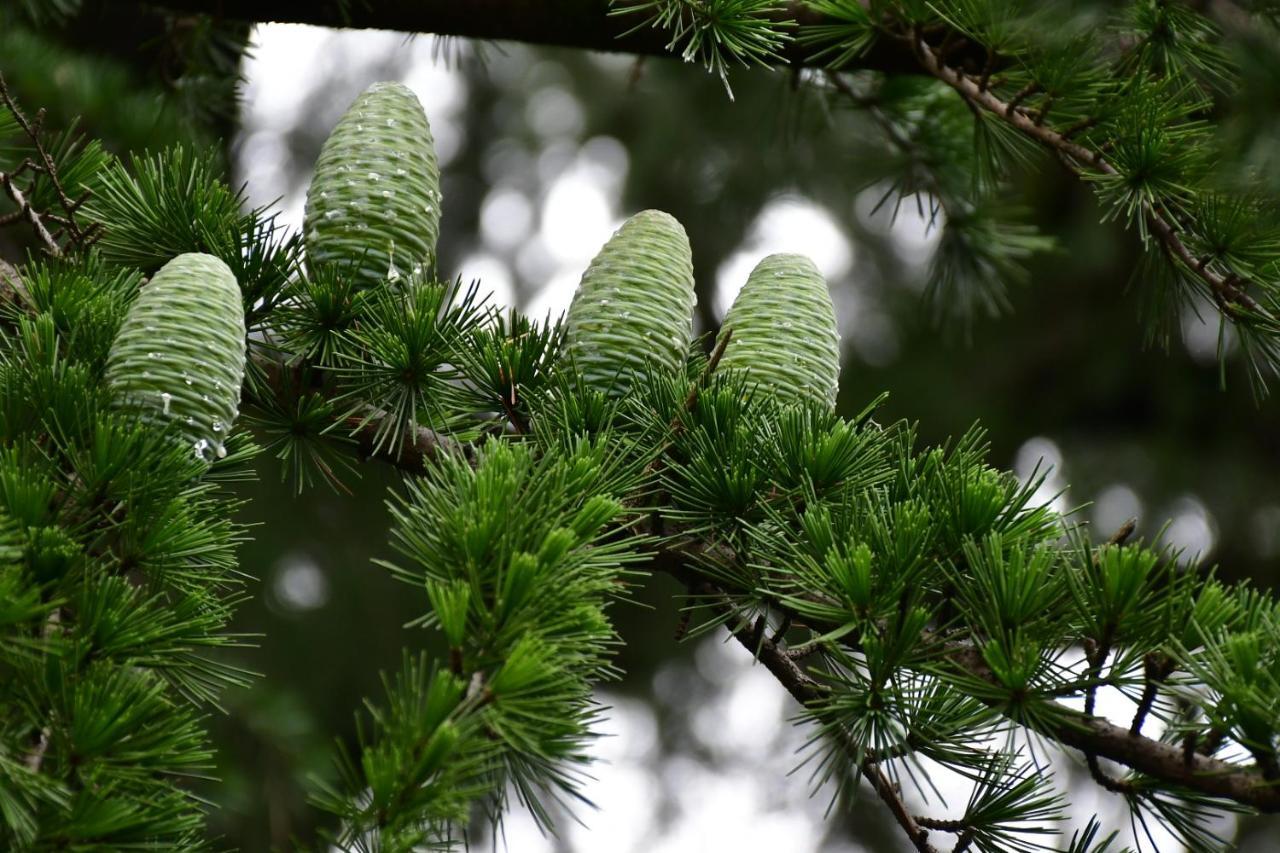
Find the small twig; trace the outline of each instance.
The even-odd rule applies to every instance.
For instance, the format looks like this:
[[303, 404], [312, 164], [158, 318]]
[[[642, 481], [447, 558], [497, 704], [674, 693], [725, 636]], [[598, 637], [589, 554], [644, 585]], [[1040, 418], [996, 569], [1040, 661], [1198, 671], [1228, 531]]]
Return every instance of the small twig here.
[[1137, 519], [1134, 517], [1125, 521], [1109, 538], [1106, 544], [1116, 546], [1123, 545], [1132, 535], [1136, 529]]
[[[501, 401], [505, 416], [517, 434], [524, 435], [528, 433], [529, 427], [528, 423], [518, 412], [516, 406], [516, 388], [515, 381], [510, 382], [510, 395], [500, 394]], [[498, 369], [499, 382], [507, 383], [504, 369], [499, 364]]]
[[686, 636], [690, 627], [692, 619], [692, 609], [684, 609], [681, 615], [674, 634], [674, 638], [676, 642], [682, 642]]
[[938, 853], [937, 849], [928, 842], [928, 831], [907, 809], [896, 787], [874, 762], [864, 761], [860, 770], [886, 805], [897, 822], [919, 853]]
[[1146, 718], [1150, 714], [1158, 695], [1158, 688], [1173, 670], [1173, 662], [1169, 657], [1159, 652], [1150, 652], [1144, 658], [1144, 671], [1145, 681], [1144, 690], [1130, 726], [1130, 733], [1136, 736], [1141, 734], [1141, 730]]
[[1079, 133], [1091, 128], [1096, 125], [1098, 120], [1094, 117], [1086, 117], [1069, 126], [1061, 132], [1062, 139], [1069, 139]]
[[[1086, 658], [1089, 665], [1087, 686], [1083, 711], [1085, 715], [1091, 717], [1095, 716], [1096, 697], [1102, 670], [1111, 652], [1111, 629], [1106, 628], [1100, 642], [1095, 644], [1090, 638], [1086, 638], [1085, 645]], [[1092, 778], [1105, 789], [1117, 793], [1130, 793], [1133, 786], [1121, 780], [1113, 778], [1102, 770], [1096, 752], [1085, 749], [1086, 763]]]
[[[34, 773], [39, 772], [50, 743], [52, 732], [51, 725], [46, 724], [39, 732], [35, 744], [24, 760], [28, 770]], [[61, 623], [61, 610], [56, 608], [50, 612], [42, 629], [42, 639], [48, 641]]]
[[1024, 101], [1028, 97], [1040, 90], [1040, 85], [1033, 80], [1015, 94], [1009, 102], [1006, 108], [1006, 117]]
[[57, 257], [61, 256], [61, 250], [54, 236], [48, 231], [39, 214], [31, 205], [24, 192], [18, 186], [11, 173], [0, 172], [0, 186], [17, 207], [17, 212], [32, 228], [45, 251], [52, 256]]
[[1033, 121], [1038, 126], [1042, 126], [1052, 107], [1055, 102], [1055, 98], [1051, 95], [1046, 97], [1042, 106], [1036, 110]]
[[800, 660], [810, 656], [821, 650], [824, 644], [816, 642], [810, 642], [788, 648], [784, 652], [791, 660]]
[[970, 828], [965, 820], [953, 820], [930, 818], [926, 816], [915, 816], [916, 822], [922, 827], [927, 829], [955, 834], [959, 834], [964, 832]]
[[[735, 639], [769, 670], [788, 692], [803, 706], [811, 707], [820, 701], [829, 693], [829, 689], [806, 674], [783, 649], [759, 629], [762, 619], [757, 619], [754, 623], [748, 622], [730, 630]], [[928, 833], [907, 809], [896, 787], [873, 760], [863, 758], [859, 765], [860, 771], [883, 801], [919, 853], [939, 853], [927, 840]], [[720, 601], [712, 605], [724, 616], [732, 617], [734, 606], [723, 598], [723, 594], [709, 583], [693, 581], [689, 586], [690, 593], [709, 592]], [[850, 745], [850, 753], [855, 756], [862, 752]]]
[[[721, 330], [721, 337], [711, 354], [707, 364], [696, 382], [692, 383], [679, 411], [673, 416], [668, 426], [668, 432], [673, 437], [683, 432], [683, 416], [693, 411], [702, 388], [709, 382], [712, 375], [717, 368], [732, 337], [733, 329], [726, 327]], [[662, 470], [666, 456], [674, 443], [669, 439], [645, 469], [645, 475], [650, 476]]]
[[988, 88], [991, 75], [995, 68], [995, 53], [987, 48], [985, 61], [978, 84], [980, 92], [985, 92]]
[[87, 193], [74, 201], [68, 195], [59, 177], [55, 162], [43, 142], [42, 137], [44, 110], [38, 111], [34, 120], [29, 120], [9, 92], [4, 76], [0, 73], [0, 100], [13, 116], [21, 128], [31, 141], [40, 160], [36, 168], [47, 176], [66, 215], [63, 223], [73, 242], [81, 246], [88, 242], [91, 236], [90, 232], [80, 228], [75, 219], [75, 213], [87, 197]]
[[[706, 366], [698, 381], [691, 386], [683, 404], [683, 413], [691, 412], [694, 408], [701, 390], [707, 383], [719, 364], [732, 337], [733, 332], [732, 328], [726, 327], [722, 330], [720, 339], [710, 355]], [[670, 430], [679, 431], [681, 427], [680, 417], [676, 416], [670, 424]]]

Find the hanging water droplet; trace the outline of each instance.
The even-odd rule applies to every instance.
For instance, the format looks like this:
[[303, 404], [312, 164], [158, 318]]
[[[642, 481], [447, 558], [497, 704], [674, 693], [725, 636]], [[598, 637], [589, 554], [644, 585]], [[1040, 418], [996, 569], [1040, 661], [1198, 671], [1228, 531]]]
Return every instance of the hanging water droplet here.
[[161, 392], [160, 397], [162, 404], [162, 408], [163, 414], [168, 415], [170, 414], [171, 394], [167, 392]]
[[225, 446], [220, 443], [215, 446], [216, 454], [219, 459], [226, 457], [227, 453]]
[[224, 423], [220, 420], [216, 419], [211, 423], [211, 428], [214, 433], [221, 433], [224, 428]]
[[337, 210], [327, 210], [324, 215], [325, 218], [331, 220], [336, 218], [340, 216], [341, 212]]

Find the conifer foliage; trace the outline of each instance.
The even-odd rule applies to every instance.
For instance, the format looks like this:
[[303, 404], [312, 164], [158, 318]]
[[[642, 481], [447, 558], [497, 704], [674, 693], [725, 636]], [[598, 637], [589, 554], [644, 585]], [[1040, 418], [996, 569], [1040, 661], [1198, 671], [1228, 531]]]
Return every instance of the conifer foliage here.
[[[407, 89], [379, 85], [361, 97], [325, 147], [310, 193], [305, 247], [219, 180], [208, 158], [177, 149], [122, 162], [86, 140], [52, 138], [7, 97], [0, 120], [3, 221], [35, 242], [25, 262], [0, 267], [0, 847], [20, 851], [214, 848], [186, 780], [212, 765], [202, 719], [245, 674], [218, 662], [232, 608], [245, 593], [233, 552], [242, 537], [226, 487], [257, 451], [277, 455], [299, 489], [320, 480], [341, 487], [355, 460], [371, 456], [405, 473], [390, 501], [396, 557], [384, 566], [418, 597], [422, 626], [440, 633], [449, 653], [437, 661], [413, 651], [360, 716], [360, 742], [338, 750], [336, 775], [313, 790], [338, 849], [402, 851], [461, 846], [477, 809], [497, 820], [514, 797], [551, 830], [561, 806], [589, 798], [590, 747], [601, 714], [592, 687], [618, 675], [610, 614], [644, 572], [667, 572], [686, 585], [693, 632], [728, 631], [800, 702], [815, 782], [826, 793], [873, 792], [917, 851], [1115, 850], [1114, 838], [1095, 822], [1069, 839], [1059, 830], [1073, 807], [1026, 744], [1053, 743], [1079, 754], [1096, 784], [1126, 801], [1137, 825], [1161, 824], [1195, 850], [1219, 849], [1217, 816], [1232, 811], [1280, 812], [1280, 603], [1245, 586], [1229, 586], [1122, 531], [1100, 543], [1034, 498], [1037, 486], [988, 465], [980, 429], [940, 447], [919, 446], [911, 427], [833, 413], [839, 365], [832, 300], [813, 264], [798, 256], [772, 255], [753, 272], [715, 342], [692, 339], [693, 280], [685, 232], [669, 215], [649, 210], [626, 222], [588, 269], [564, 326], [490, 308], [476, 284], [439, 280], [432, 258], [441, 198], [427, 123]], [[796, 38], [840, 68], [879, 38], [905, 38], [938, 82], [890, 93], [836, 76], [833, 88], [920, 137], [932, 116], [974, 122], [971, 139], [1000, 162], [1034, 142], [1056, 148], [1139, 233], [1176, 287], [1204, 290], [1269, 363], [1271, 243], [1229, 240], [1267, 231], [1264, 207], [1227, 188], [1210, 196], [1202, 166], [1175, 155], [1200, 145], [1197, 111], [1230, 71], [1203, 19], [1179, 6], [1136, 3], [1119, 53], [1081, 51], [1070, 27], [1034, 27], [998, 3], [815, 3], [826, 29], [782, 28], [778, 2], [646, 2], [683, 52], [721, 70], [729, 60], [762, 61]], [[983, 248], [984, 206], [1000, 186], [985, 162], [955, 150], [964, 185], [949, 170], [924, 187], [945, 209], [954, 260], [973, 250], [960, 268], [1001, 279], [1034, 237]], [[906, 795], [938, 764], [973, 782], [961, 815], [915, 814]], [[948, 32], [988, 45], [987, 69], [953, 65]], [[1132, 720], [1096, 717], [1099, 690], [1120, 690], [1137, 702]]]

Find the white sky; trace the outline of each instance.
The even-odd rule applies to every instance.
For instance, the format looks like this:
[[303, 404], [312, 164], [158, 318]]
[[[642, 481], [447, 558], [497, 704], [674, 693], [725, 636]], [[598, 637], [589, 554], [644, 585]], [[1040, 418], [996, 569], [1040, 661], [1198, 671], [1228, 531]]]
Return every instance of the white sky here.
[[[772, 678], [738, 646], [709, 641], [697, 652], [696, 673], [721, 686], [708, 705], [692, 710], [692, 731], [722, 766], [720, 770], [688, 757], [655, 762], [656, 722], [650, 706], [602, 691], [600, 701], [612, 707], [588, 794], [601, 810], [582, 814], [583, 825], [565, 824], [567, 849], [540, 837], [529, 816], [516, 812], [506, 822], [508, 849], [520, 853], [560, 850], [662, 853], [740, 853], [757, 850], [796, 853], [817, 849], [826, 797], [810, 797], [803, 772], [789, 777], [805, 734], [785, 722], [797, 709]], [[483, 202], [475, 251], [442, 263], [468, 280], [479, 277], [501, 305], [515, 300], [513, 269], [529, 280], [545, 282], [522, 307], [536, 317], [565, 310], [585, 265], [630, 211], [620, 210], [618, 200], [629, 163], [624, 143], [608, 138], [580, 140], [582, 109], [566, 91], [552, 86], [538, 91], [526, 107], [531, 126], [545, 146], [535, 160], [510, 151], [507, 166], [521, 162], [538, 173], [538, 193], [497, 182]], [[443, 170], [463, 145], [461, 115], [468, 101], [464, 75], [439, 62], [433, 40], [372, 31], [338, 32], [292, 25], [268, 25], [257, 28], [253, 58], [248, 61], [239, 167], [255, 204], [279, 199], [283, 223], [300, 229], [305, 187], [288, 187], [283, 134], [300, 121], [307, 84], [300, 70], [337, 71], [353, 95], [376, 78], [377, 68], [391, 56], [407, 59], [404, 82], [419, 95], [430, 119]], [[784, 193], [766, 204], [745, 242], [717, 271], [716, 311], [724, 313], [759, 258], [778, 251], [807, 253], [830, 281], [847, 276], [855, 260], [854, 249], [824, 208], [801, 196]], [[851, 287], [835, 291], [843, 335], [869, 363], [882, 363], [897, 354], [897, 341], [892, 322]], [[324, 605], [328, 589], [314, 568], [289, 558], [279, 569], [273, 592], [282, 605], [302, 609]], [[1214, 522], [1200, 502], [1189, 495], [1174, 508], [1169, 537], [1193, 551], [1212, 548]], [[907, 203], [892, 224], [885, 216], [875, 222], [890, 232], [904, 259], [923, 264], [937, 238]], [[1062, 454], [1051, 438], [1035, 437], [1019, 451], [1014, 469], [1025, 479], [1040, 459], [1052, 469], [1042, 489], [1044, 499], [1063, 487]], [[1106, 530], [1142, 510], [1140, 499], [1122, 482], [1107, 488], [1093, 510], [1095, 521]], [[1111, 826], [1121, 826], [1118, 799], [1087, 786], [1073, 795], [1079, 826], [1094, 812], [1111, 813]], [[967, 783], [943, 769], [933, 778], [951, 806], [942, 813], [957, 816], [967, 798]], [[1103, 694], [1100, 708], [1117, 719], [1126, 719], [1131, 707], [1122, 696]], [[681, 791], [674, 815], [657, 814], [660, 785]], [[874, 188], [858, 199], [859, 209], [874, 203], [880, 192]], [[335, 121], [346, 102], [324, 107]], [[1166, 839], [1157, 839], [1160, 851], [1178, 849]], [[926, 808], [908, 791], [913, 807]]]

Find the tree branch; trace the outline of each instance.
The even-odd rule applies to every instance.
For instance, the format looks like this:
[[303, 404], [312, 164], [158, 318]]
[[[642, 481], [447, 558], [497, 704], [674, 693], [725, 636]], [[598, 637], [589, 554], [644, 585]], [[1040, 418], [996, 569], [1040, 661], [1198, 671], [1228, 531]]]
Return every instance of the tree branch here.
[[[1280, 785], [1268, 781], [1260, 771], [1141, 735], [1102, 718], [1077, 712], [1059, 703], [1049, 703], [1053, 713], [1043, 716], [1055, 721], [1041, 734], [1066, 747], [1117, 763], [1148, 776], [1210, 796], [1230, 800], [1266, 813], [1280, 813]], [[355, 436], [366, 458], [377, 458], [409, 474], [422, 474], [439, 453], [447, 448], [451, 453], [465, 448], [454, 439], [421, 427], [398, 448], [375, 448], [376, 423], [370, 421], [359, 428]], [[708, 562], [735, 558], [723, 546], [701, 537], [692, 536], [680, 539], [668, 539], [655, 553], [649, 568], [669, 574], [691, 589], [704, 589], [707, 583], [699, 568]], [[797, 701], [807, 704], [817, 698], [817, 684], [800, 669], [795, 658], [771, 639], [747, 628], [735, 630], [735, 636], [759, 655], [761, 661]], [[936, 638], [943, 659], [959, 673], [997, 683], [979, 650], [965, 642], [942, 642]], [[661, 520], [641, 521], [639, 526], [655, 529]], [[811, 626], [821, 631], [839, 626]], [[752, 593], [750, 589], [723, 592]]]
[[[1064, 746], [1116, 762], [1140, 773], [1208, 795], [1232, 801], [1269, 813], [1280, 813], [1280, 786], [1267, 780], [1260, 771], [1193, 752], [1189, 753], [1179, 746], [1136, 734], [1103, 718], [1077, 712], [1059, 703], [1051, 703], [1052, 713], [1043, 716], [1054, 721], [1042, 734]], [[655, 555], [652, 568], [672, 575], [690, 585], [700, 577], [699, 566], [707, 562], [733, 558], [722, 547], [699, 537], [691, 537], [664, 545]], [[966, 642], [939, 643], [941, 657], [959, 673], [997, 683], [980, 651]], [[782, 655], [791, 667], [797, 669], [793, 659], [783, 650]], [[821, 632], [837, 626], [810, 626]]]
[[5, 172], [0, 172], [0, 186], [16, 206], [22, 218], [26, 220], [35, 233], [44, 250], [52, 256], [57, 257], [61, 255], [61, 250], [56, 240], [43, 223], [40, 215], [31, 205], [24, 192], [18, 187], [13, 175]]
[[[96, 224], [82, 229], [76, 219], [77, 211], [87, 198], [88, 192], [73, 200], [69, 197], [58, 173], [57, 167], [42, 138], [43, 110], [38, 111], [34, 120], [28, 119], [9, 91], [4, 76], [0, 73], [0, 103], [13, 117], [32, 144], [39, 162], [26, 161], [18, 170], [28, 166], [33, 172], [42, 173], [47, 177], [63, 210], [63, 216], [56, 216], [48, 212], [44, 215], [62, 226], [58, 234], [67, 233], [75, 244], [84, 245], [91, 241], [97, 229]], [[55, 257], [62, 254], [56, 237], [47, 230], [39, 215], [31, 206], [14, 182], [15, 174], [0, 173], [0, 183], [18, 208], [18, 213], [28, 220], [47, 251]]]
[[[645, 19], [639, 14], [611, 16], [609, 0], [381, 0], [377, 3], [350, 2], [344, 13], [339, 3], [325, 0], [153, 0], [153, 5], [175, 11], [204, 14], [257, 23], [276, 22], [299, 23], [338, 28], [373, 28], [584, 49], [670, 58], [668, 33], [648, 26], [633, 29]], [[908, 45], [882, 38], [857, 60], [856, 67], [896, 73], [919, 73], [919, 66]], [[799, 0], [790, 0], [777, 19], [804, 25], [820, 25], [825, 21]], [[810, 66], [813, 49], [791, 41], [782, 50], [782, 63], [793, 66]], [[963, 55], [974, 46], [960, 38], [952, 56]]]
[[[748, 621], [740, 621], [739, 625], [728, 627], [734, 638], [757, 658], [800, 705], [810, 706], [824, 698], [829, 691], [802, 670], [790, 655], [773, 640], [759, 631]], [[861, 760], [858, 769], [887, 807], [895, 820], [919, 853], [939, 853], [928, 841], [928, 832], [907, 808], [896, 785], [883, 771], [876, 760], [866, 757]], [[721, 615], [733, 619], [732, 605], [722, 599], [722, 594], [705, 582], [691, 581], [690, 591], [703, 595], [710, 595]], [[865, 752], [850, 745], [850, 752]]]
[[[1025, 135], [1057, 153], [1076, 176], [1091, 170], [1106, 175], [1118, 175], [1118, 171], [1100, 152], [1070, 140], [1068, 135], [1079, 130], [1078, 125], [1065, 133], [1043, 125], [1041, 115], [1033, 115], [1015, 103], [1003, 101], [989, 89], [959, 68], [945, 63], [936, 50], [917, 34], [911, 37], [922, 67], [933, 76], [950, 86], [973, 107], [993, 114]], [[1234, 308], [1268, 319], [1270, 315], [1247, 291], [1235, 275], [1219, 273], [1210, 267], [1208, 258], [1197, 258], [1179, 236], [1177, 228], [1160, 210], [1148, 203], [1143, 203], [1143, 214], [1149, 226], [1166, 251], [1180, 262], [1206, 285], [1225, 314]]]

